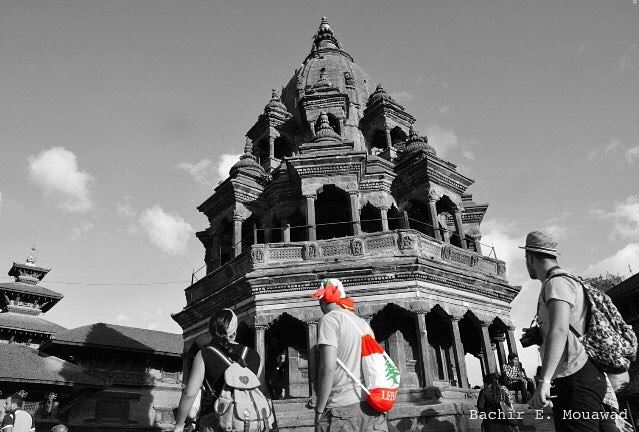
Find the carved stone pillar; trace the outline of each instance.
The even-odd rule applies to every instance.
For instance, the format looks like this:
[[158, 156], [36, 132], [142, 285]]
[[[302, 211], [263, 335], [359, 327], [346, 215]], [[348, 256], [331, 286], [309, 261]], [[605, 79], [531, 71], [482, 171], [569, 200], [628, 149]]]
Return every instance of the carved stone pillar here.
[[287, 220], [283, 220], [282, 223], [283, 230], [282, 231], [282, 241], [285, 243], [290, 243], [291, 239], [290, 233], [291, 231], [291, 227]]
[[459, 386], [463, 388], [468, 388], [467, 372], [465, 360], [465, 354], [460, 334], [459, 323], [460, 317], [451, 317], [451, 324], [453, 341], [454, 355], [455, 362], [457, 367]]
[[271, 243], [272, 231], [272, 229], [270, 228], [265, 228], [264, 231], [264, 243], [266, 244]]
[[494, 353], [491, 347], [491, 343], [489, 334], [488, 329], [488, 323], [481, 322], [481, 327], [482, 337], [481, 342], [482, 350], [484, 354], [485, 361], [485, 365], [487, 368], [487, 373], [492, 373], [497, 372], [496, 363]]
[[316, 241], [316, 231], [315, 208], [315, 195], [309, 195], [305, 197], [306, 199], [306, 222], [308, 226], [308, 241]]
[[428, 197], [429, 209], [430, 223], [432, 227], [435, 239], [441, 241], [442, 237], [439, 228], [439, 222], [437, 216], [436, 202], [438, 197], [434, 191], [429, 191]]
[[353, 235], [361, 235], [361, 226], [359, 210], [359, 201], [357, 192], [349, 192], [350, 212], [352, 224], [352, 229]]
[[407, 211], [404, 210], [402, 213], [402, 221], [401, 221], [403, 230], [404, 229], [409, 229], [410, 227], [409, 219]]
[[396, 330], [388, 339], [388, 353], [389, 355], [395, 363], [400, 372], [400, 376], [406, 374], [406, 358], [404, 348], [405, 350], [405, 340], [400, 330]]
[[463, 249], [467, 249], [467, 245], [465, 237], [465, 234], [462, 221], [462, 213], [463, 209], [458, 205], [455, 209], [454, 214], [456, 226], [457, 234], [459, 237], [461, 246]]
[[433, 376], [431, 352], [430, 346], [428, 342], [428, 337], [425, 316], [428, 310], [424, 310], [416, 312], [416, 324], [419, 358], [419, 363], [421, 375], [421, 383], [422, 387], [432, 386], [433, 382]]
[[448, 370], [447, 360], [446, 357], [445, 348], [436, 345], [435, 350], [438, 359], [438, 363], [441, 367], [441, 379], [445, 381], [449, 381]]
[[307, 348], [308, 372], [309, 396], [314, 396], [315, 392], [316, 378], [316, 357], [317, 353], [315, 348], [317, 343], [318, 321], [310, 321], [306, 322], [307, 334]]
[[483, 253], [480, 241], [481, 241], [481, 237], [476, 237], [475, 240], [475, 249], [478, 254], [483, 255]]
[[388, 231], [389, 229], [388, 216], [388, 211], [389, 209], [385, 207], [380, 207], [381, 222], [382, 226], [382, 231]]
[[233, 240], [234, 256], [236, 257], [240, 255], [242, 251], [242, 220], [234, 216], [233, 223]]
[[266, 324], [255, 324], [255, 348], [260, 357], [260, 364], [258, 377], [262, 383], [266, 382], [265, 379], [266, 350], [265, 341], [265, 333], [267, 326]]
[[386, 138], [387, 148], [392, 148], [392, 140], [390, 132], [390, 127], [386, 127], [385, 130]]
[[271, 159], [274, 158], [274, 148], [275, 136], [271, 135], [269, 137], [269, 156]]
[[499, 364], [499, 368], [501, 371], [502, 366], [507, 362], [507, 357], [505, 351], [504, 343], [506, 339], [504, 335], [499, 335], [499, 336], [495, 338], [495, 343], [497, 351], [497, 356]]
[[514, 334], [515, 327], [513, 326], [509, 326], [506, 335], [506, 340], [509, 352], [510, 353], [518, 354], [516, 343], [516, 340]]

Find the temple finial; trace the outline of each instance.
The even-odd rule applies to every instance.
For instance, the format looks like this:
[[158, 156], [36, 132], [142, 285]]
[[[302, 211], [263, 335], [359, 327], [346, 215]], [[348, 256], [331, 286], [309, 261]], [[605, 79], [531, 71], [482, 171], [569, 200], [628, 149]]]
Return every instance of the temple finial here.
[[322, 17], [321, 23], [315, 36], [314, 37], [314, 48], [341, 48], [337, 40], [334, 35], [334, 33], [328, 22], [327, 17]]
[[37, 250], [35, 244], [34, 244], [31, 249], [31, 252], [29, 256], [26, 260], [26, 264], [32, 265], [35, 266], [37, 258]]
[[320, 114], [320, 124], [318, 130], [325, 129], [332, 129], [329, 122], [328, 116], [326, 112], [322, 111]]
[[277, 90], [276, 89], [272, 89], [272, 93], [271, 100], [274, 101], [278, 101], [280, 100], [280, 96]]

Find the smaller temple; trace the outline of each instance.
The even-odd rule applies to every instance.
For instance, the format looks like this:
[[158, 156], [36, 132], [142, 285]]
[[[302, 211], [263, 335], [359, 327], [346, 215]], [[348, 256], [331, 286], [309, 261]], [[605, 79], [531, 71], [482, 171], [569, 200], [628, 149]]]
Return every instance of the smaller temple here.
[[40, 283], [51, 269], [36, 265], [37, 256], [35, 246], [24, 263], [13, 263], [8, 275], [15, 277], [15, 282], [0, 283], [0, 395], [4, 396], [19, 392], [25, 395], [25, 410], [31, 413], [36, 422], [37, 430], [50, 430], [51, 426], [61, 422], [69, 426], [71, 431], [90, 431], [119, 430], [154, 431], [173, 430], [175, 409], [180, 398], [182, 379], [182, 338], [179, 334], [100, 323], [69, 329], [41, 317], [63, 298], [62, 294], [44, 287]]

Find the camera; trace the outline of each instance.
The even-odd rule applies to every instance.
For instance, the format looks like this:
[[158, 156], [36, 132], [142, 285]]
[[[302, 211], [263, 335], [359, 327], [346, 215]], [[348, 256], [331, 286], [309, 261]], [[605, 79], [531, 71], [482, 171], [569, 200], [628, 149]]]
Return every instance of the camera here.
[[533, 345], [541, 345], [543, 342], [541, 331], [538, 325], [523, 329], [523, 333], [521, 339], [520, 337], [520, 342], [523, 348], [529, 347]]

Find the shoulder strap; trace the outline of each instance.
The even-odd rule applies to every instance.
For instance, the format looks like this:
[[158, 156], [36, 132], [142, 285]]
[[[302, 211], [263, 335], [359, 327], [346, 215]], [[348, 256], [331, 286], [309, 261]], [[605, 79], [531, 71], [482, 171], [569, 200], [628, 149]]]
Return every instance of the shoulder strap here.
[[229, 358], [216, 348], [212, 346], [207, 347], [209, 348], [214, 352], [229, 366], [231, 366], [234, 362], [229, 359]]
[[246, 356], [248, 352], [248, 348], [249, 347], [245, 346], [242, 352], [241, 357], [242, 360], [246, 360]]
[[[558, 277], [565, 277], [573, 280], [577, 282], [582, 288], [583, 293], [584, 297], [583, 301], [584, 307], [588, 307], [585, 287], [583, 281], [578, 277], [567, 272], [563, 271], [562, 272], [558, 272], [551, 275], [547, 278], [542, 287], [542, 298], [545, 304], [546, 303], [545, 292], [545, 284], [553, 278]], [[569, 328], [574, 335], [578, 338], [582, 336], [570, 323]], [[590, 321], [588, 318], [589, 310], [587, 311], [586, 322]], [[558, 268], [558, 266], [548, 271], [549, 272], [555, 268]]]
[[343, 312], [343, 314], [346, 318], [347, 320], [351, 322], [356, 329], [360, 336], [364, 336], [364, 335], [359, 326], [356, 324], [354, 319], [350, 316], [349, 317], [349, 312]]
[[[370, 395], [370, 391], [366, 387], [361, 381], [361, 380], [354, 375], [352, 371], [348, 369], [344, 363], [336, 356], [336, 360], [338, 364], [356, 384], [358, 384], [366, 393]], [[363, 333], [352, 317], [350, 317], [348, 312], [344, 312], [343, 314], [349, 322], [350, 321], [360, 335], [361, 338], [365, 335]]]

